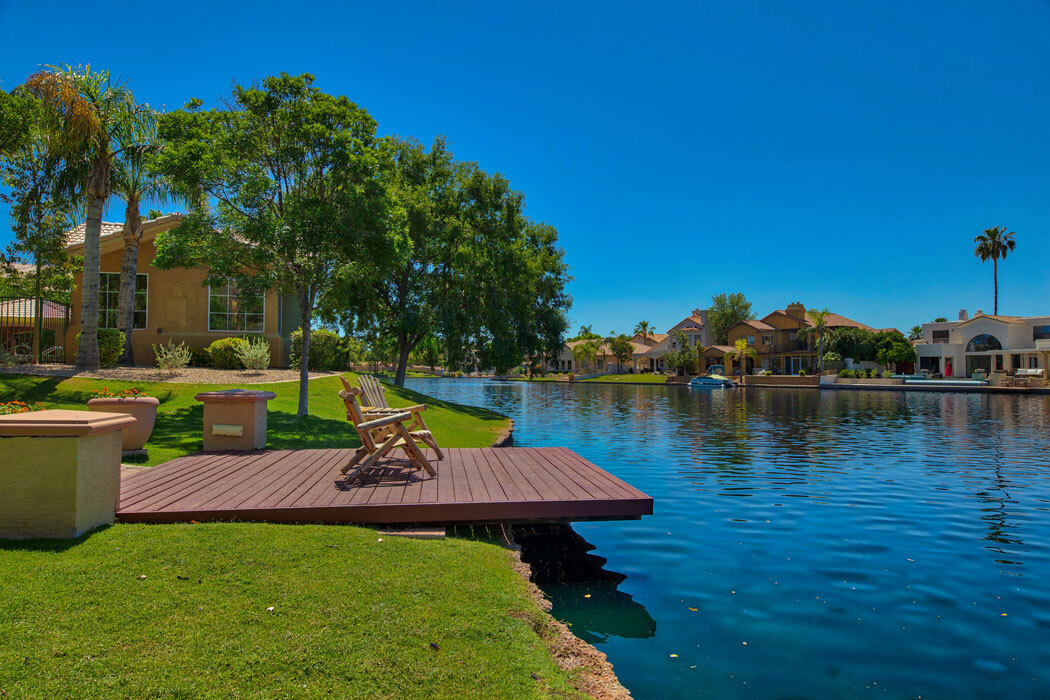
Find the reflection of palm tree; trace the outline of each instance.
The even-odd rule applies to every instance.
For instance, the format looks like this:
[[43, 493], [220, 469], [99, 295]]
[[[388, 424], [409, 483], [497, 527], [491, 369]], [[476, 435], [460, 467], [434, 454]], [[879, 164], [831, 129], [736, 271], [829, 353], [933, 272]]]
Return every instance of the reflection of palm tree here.
[[739, 358], [740, 362], [742, 377], [746, 375], [746, 359], [749, 358], [753, 360], [757, 359], [757, 353], [748, 343], [746, 338], [738, 338], [734, 344], [734, 348], [725, 353], [725, 358], [729, 366], [727, 368], [728, 374], [732, 375], [732, 362], [733, 358]]

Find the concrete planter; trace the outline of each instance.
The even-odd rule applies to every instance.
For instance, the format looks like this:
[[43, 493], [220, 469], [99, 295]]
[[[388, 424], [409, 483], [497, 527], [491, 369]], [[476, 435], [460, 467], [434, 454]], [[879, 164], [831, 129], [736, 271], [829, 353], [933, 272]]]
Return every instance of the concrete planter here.
[[134, 425], [135, 419], [131, 415], [88, 411], [47, 410], [37, 412], [0, 416], [0, 448], [5, 456], [0, 462], [0, 538], [22, 539], [35, 538], [72, 538], [113, 521], [120, 491], [121, 431]]
[[132, 397], [126, 398], [112, 397], [93, 398], [87, 402], [88, 410], [107, 413], [120, 413], [132, 416], [137, 420], [134, 425], [122, 430], [122, 451], [126, 452], [135, 451], [143, 449], [154, 428], [159, 400], [153, 397]]

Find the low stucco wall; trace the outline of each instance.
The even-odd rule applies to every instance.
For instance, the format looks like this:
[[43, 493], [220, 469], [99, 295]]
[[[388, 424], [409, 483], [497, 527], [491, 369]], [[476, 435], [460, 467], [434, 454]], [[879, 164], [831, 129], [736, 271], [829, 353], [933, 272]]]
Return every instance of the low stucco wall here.
[[749, 375], [744, 378], [744, 386], [765, 386], [818, 387], [820, 383], [820, 376], [814, 376], [772, 375], [769, 376], [759, 375]]
[[865, 379], [855, 378], [836, 378], [835, 383], [841, 385], [884, 386], [904, 385], [904, 379], [885, 378], [869, 378]]

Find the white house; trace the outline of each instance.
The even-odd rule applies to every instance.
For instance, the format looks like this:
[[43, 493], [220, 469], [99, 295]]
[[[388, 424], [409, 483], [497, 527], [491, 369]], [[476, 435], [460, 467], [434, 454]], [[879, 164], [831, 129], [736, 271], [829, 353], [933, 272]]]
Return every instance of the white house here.
[[963, 309], [957, 321], [922, 324], [922, 339], [916, 342], [917, 369], [954, 377], [971, 377], [974, 370], [982, 369], [989, 373], [997, 371], [1012, 371], [1021, 369], [1046, 369], [1050, 363], [1050, 316], [1024, 317], [984, 314], [979, 310], [971, 319]]

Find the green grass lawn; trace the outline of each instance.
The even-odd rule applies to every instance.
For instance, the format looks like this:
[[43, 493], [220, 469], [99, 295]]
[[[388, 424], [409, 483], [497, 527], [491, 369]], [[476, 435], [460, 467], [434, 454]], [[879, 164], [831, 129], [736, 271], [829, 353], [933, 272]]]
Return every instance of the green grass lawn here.
[[376, 530], [364, 527], [214, 523], [173, 525], [113, 525], [73, 541], [0, 542], [0, 571], [4, 572], [0, 600], [0, 696], [14, 698], [104, 697], [151, 698], [237, 697], [242, 698], [580, 698], [554, 663], [541, 636], [547, 620], [528, 595], [523, 580], [509, 567], [507, 551], [489, 542], [458, 538], [430, 542], [379, 536]]
[[[133, 386], [160, 400], [156, 427], [147, 445], [149, 460], [144, 464], [155, 465], [202, 449], [203, 405], [193, 398], [198, 392], [219, 389], [229, 389], [231, 385], [130, 382], [73, 378], [67, 379], [26, 375], [0, 374], [0, 402], [15, 400], [44, 403], [47, 408], [84, 409], [92, 391], [102, 387], [115, 391]], [[252, 389], [273, 391], [278, 396], [268, 404], [268, 447], [273, 449], [355, 447], [360, 444], [354, 429], [345, 419], [346, 411], [338, 393], [343, 387], [335, 376], [310, 380], [310, 416], [296, 416], [299, 382], [241, 385]], [[388, 385], [387, 392], [388, 402], [393, 406], [427, 403], [429, 407], [424, 416], [439, 444], [449, 447], [488, 447], [508, 424], [507, 419], [489, 410], [440, 401], [413, 391]], [[356, 385], [356, 375], [348, 373], [351, 383]]]
[[629, 374], [607, 375], [590, 379], [579, 380], [585, 382], [615, 382], [665, 384], [668, 377], [666, 375], [649, 373], [643, 374], [640, 373], [636, 374]]

